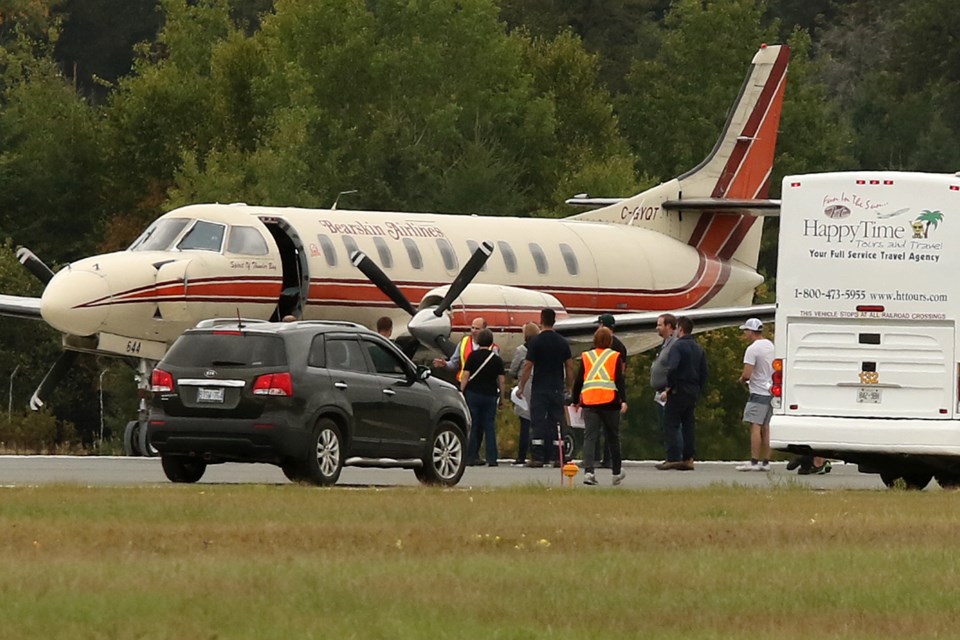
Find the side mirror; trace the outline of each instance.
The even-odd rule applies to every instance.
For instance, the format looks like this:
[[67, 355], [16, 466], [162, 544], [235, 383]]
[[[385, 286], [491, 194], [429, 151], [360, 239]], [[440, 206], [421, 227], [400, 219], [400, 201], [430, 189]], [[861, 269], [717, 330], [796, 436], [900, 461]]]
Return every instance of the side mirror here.
[[423, 365], [417, 365], [416, 370], [416, 379], [422, 381], [426, 380], [431, 376], [431, 372], [429, 368]]

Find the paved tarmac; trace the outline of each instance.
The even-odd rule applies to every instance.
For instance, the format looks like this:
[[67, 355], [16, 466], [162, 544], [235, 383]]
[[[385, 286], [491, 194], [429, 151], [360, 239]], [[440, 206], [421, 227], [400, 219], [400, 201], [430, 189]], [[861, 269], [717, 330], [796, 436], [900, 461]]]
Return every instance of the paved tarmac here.
[[[796, 485], [818, 490], [842, 489], [865, 490], [886, 490], [878, 475], [859, 473], [854, 465], [835, 463], [830, 474], [803, 476], [785, 470], [785, 463], [774, 463], [769, 473], [736, 471], [737, 462], [698, 462], [693, 472], [659, 471], [654, 468], [656, 461], [628, 461], [623, 465], [627, 476], [618, 490], [667, 489], [685, 489], [715, 485], [765, 486]], [[158, 458], [48, 456], [0, 456], [0, 486], [33, 486], [62, 483], [90, 486], [147, 486], [167, 483]], [[513, 466], [509, 461], [502, 461], [498, 467], [468, 467], [458, 487], [480, 488], [529, 485], [560, 486], [562, 478], [559, 468], [533, 469]], [[280, 469], [271, 465], [229, 463], [209, 466], [199, 484], [233, 484], [237, 483], [288, 484]], [[415, 486], [419, 484], [411, 470], [348, 468], [343, 470], [338, 486], [366, 487]], [[574, 480], [574, 486], [584, 490], [611, 489], [611, 472], [601, 468], [597, 473], [599, 486], [584, 487], [582, 471]], [[932, 481], [928, 489], [938, 490], [936, 483]]]

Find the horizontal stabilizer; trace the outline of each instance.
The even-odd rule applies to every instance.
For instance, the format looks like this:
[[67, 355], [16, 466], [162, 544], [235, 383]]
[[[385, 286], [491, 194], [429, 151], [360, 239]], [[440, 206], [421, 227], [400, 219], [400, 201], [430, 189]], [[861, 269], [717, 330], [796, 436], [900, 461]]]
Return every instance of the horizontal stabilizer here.
[[664, 210], [728, 213], [740, 215], [763, 216], [779, 216], [780, 206], [780, 200], [774, 199], [744, 199], [722, 198], [698, 198], [694, 199], [667, 200], [660, 205]]

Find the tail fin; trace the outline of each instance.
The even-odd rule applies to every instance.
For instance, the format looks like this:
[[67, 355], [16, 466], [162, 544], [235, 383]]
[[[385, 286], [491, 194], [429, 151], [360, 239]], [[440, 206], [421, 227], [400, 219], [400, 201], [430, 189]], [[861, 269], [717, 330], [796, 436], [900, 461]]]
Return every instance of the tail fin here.
[[573, 218], [643, 226], [681, 240], [710, 256], [735, 260], [755, 269], [759, 247], [761, 226], [752, 212], [770, 206], [766, 198], [769, 188], [789, 58], [789, 47], [781, 45], [769, 46], [763, 45], [754, 57], [750, 68], [718, 141], [707, 158], [696, 167], [680, 176], [634, 196], [620, 200], [593, 199], [593, 204], [609, 204], [602, 208], [578, 215]]

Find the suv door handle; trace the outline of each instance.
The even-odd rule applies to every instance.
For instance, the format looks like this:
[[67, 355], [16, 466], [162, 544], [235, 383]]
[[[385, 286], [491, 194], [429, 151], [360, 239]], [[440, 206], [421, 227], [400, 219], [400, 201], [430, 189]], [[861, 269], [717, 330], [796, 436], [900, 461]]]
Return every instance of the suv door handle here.
[[334, 387], [338, 389], [347, 389], [348, 385], [344, 382], [340, 381], [334, 383]]
[[383, 392], [385, 395], [392, 396], [396, 395], [396, 392], [391, 389], [383, 389]]

